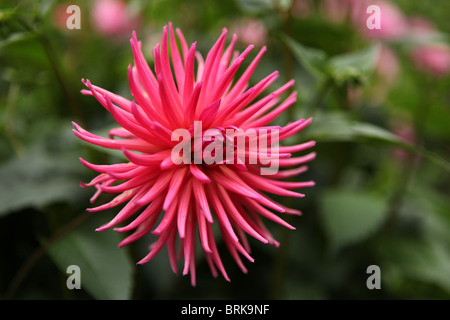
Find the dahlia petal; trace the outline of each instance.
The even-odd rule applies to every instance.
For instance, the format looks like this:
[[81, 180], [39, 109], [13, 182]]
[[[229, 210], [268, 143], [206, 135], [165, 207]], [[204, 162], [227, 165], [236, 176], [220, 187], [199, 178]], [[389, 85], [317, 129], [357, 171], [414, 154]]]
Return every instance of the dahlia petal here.
[[245, 183], [240, 184], [240, 183], [228, 178], [228, 177], [217, 172], [211, 172], [212, 177], [216, 180], [217, 183], [221, 185], [228, 190], [241, 195], [251, 198], [256, 199], [260, 199], [261, 197], [257, 192], [252, 189]]
[[207, 223], [206, 219], [200, 208], [198, 204], [196, 204], [196, 215], [198, 223], [198, 225], [200, 240], [202, 247], [205, 252], [210, 253], [212, 252], [209, 246], [208, 240], [207, 227], [206, 225]]
[[266, 227], [263, 222], [260, 218], [260, 216], [256, 214], [254, 210], [249, 210], [249, 213], [253, 218], [255, 222], [258, 226], [260, 229], [260, 231], [258, 231], [266, 237], [269, 241], [269, 244], [275, 247], [277, 247], [279, 246], [279, 242], [274, 239], [270, 232]]
[[178, 203], [174, 202], [165, 213], [160, 223], [152, 232], [152, 234], [156, 235], [160, 235], [166, 232], [169, 230], [169, 226], [173, 224], [177, 220], [173, 218], [175, 217], [177, 211]]
[[[128, 70], [128, 76], [131, 93], [147, 116], [151, 119], [162, 123], [166, 126], [168, 124], [167, 119], [160, 114], [162, 109], [161, 105], [162, 103], [160, 99], [156, 101], [151, 99], [154, 93], [147, 94], [140, 85], [136, 69], [129, 65]], [[159, 90], [159, 86], [154, 90]], [[159, 97], [159, 94], [155, 95]]]
[[183, 56], [185, 62], [186, 64], [186, 58], [188, 50], [188, 46], [184, 36], [182, 32], [178, 27], [176, 30], [176, 33], [180, 42], [182, 50]]
[[136, 137], [133, 134], [126, 130], [122, 128], [114, 128], [109, 131], [108, 135], [112, 140], [115, 136], [116, 137], [124, 139], [131, 139]]
[[154, 152], [157, 150], [156, 146], [149, 143], [141, 139], [137, 138], [130, 140], [116, 140], [104, 138], [93, 134], [88, 132], [75, 123], [72, 124], [76, 127], [76, 130], [73, 130], [74, 134], [81, 139], [92, 144], [100, 146], [106, 148], [119, 150], [125, 147], [136, 151], [143, 152]]
[[[176, 87], [171, 68], [168, 52], [168, 37], [167, 26], [163, 26], [163, 32], [162, 41], [160, 51], [161, 49], [161, 69], [166, 85], [167, 89], [170, 93], [170, 97], [173, 99], [172, 103], [177, 110], [180, 110], [181, 104], [180, 95], [179, 97], [178, 91]], [[175, 51], [175, 48], [172, 48], [171, 52]], [[183, 117], [178, 117], [179, 120]]]
[[217, 74], [221, 74], [221, 77], [216, 87], [211, 99], [213, 101], [218, 99], [224, 95], [225, 91], [229, 86], [234, 76], [241, 65], [249, 53], [253, 48], [253, 46], [249, 46], [244, 51], [231, 65], [225, 72], [218, 71]]
[[137, 176], [120, 184], [112, 186], [107, 186], [101, 185], [100, 187], [103, 192], [110, 193], [117, 193], [124, 192], [130, 189], [145, 185], [148, 182], [155, 178], [156, 174], [153, 173], [152, 175]]
[[283, 196], [288, 196], [301, 198], [306, 195], [288, 190], [287, 190], [274, 184], [269, 179], [263, 178], [252, 173], [246, 172], [242, 172], [241, 175], [243, 176], [245, 183], [246, 181], [249, 185], [264, 191]]
[[191, 285], [195, 287], [196, 285], [196, 275], [195, 256], [195, 241], [193, 241], [192, 246], [189, 270], [190, 270], [191, 280]]
[[178, 274], [178, 269], [177, 267], [175, 250], [176, 244], [176, 235], [175, 229], [172, 229], [172, 232], [168, 238], [167, 243], [168, 254], [170, 263], [172, 270], [175, 274]]
[[224, 236], [224, 242], [226, 245], [228, 249], [228, 250], [236, 263], [243, 273], [245, 274], [248, 272], [241, 259], [240, 258], [236, 248], [234, 245], [236, 243], [231, 243], [230, 239], [226, 236]]
[[204, 187], [203, 186], [198, 180], [194, 179], [192, 182], [193, 192], [196, 200], [200, 207], [202, 211], [202, 212], [209, 223], [213, 223], [212, 213], [211, 212], [208, 203]]
[[106, 210], [124, 203], [125, 202], [129, 200], [137, 193], [138, 189], [133, 189], [124, 192], [115, 197], [114, 199], [107, 203], [99, 206], [98, 207], [90, 208], [87, 209], [88, 212], [97, 212], [101, 211]]
[[205, 62], [201, 54], [197, 51], [195, 52], [195, 56], [197, 63], [197, 68], [196, 81], [197, 83], [202, 82], [204, 68]]
[[267, 96], [259, 100], [236, 114], [230, 121], [234, 123], [244, 129], [253, 127], [247, 124], [264, 114], [268, 110], [275, 106], [279, 101], [279, 97], [276, 94], [272, 93]]
[[[239, 212], [242, 216], [254, 230], [260, 234], [267, 240], [269, 245], [274, 245], [277, 243], [274, 239], [270, 232], [265, 227], [261, 220], [259, 216], [252, 212], [249, 214], [242, 206], [239, 201], [234, 201], [236, 207]], [[249, 247], [245, 249], [247, 250], [247, 252], [251, 253], [249, 245], [244, 242], [243, 240], [244, 247]], [[241, 238], [245, 238], [245, 233]]]
[[313, 181], [298, 182], [294, 182], [278, 181], [275, 180], [270, 182], [273, 183], [273, 184], [283, 188], [289, 188], [293, 189], [309, 187], [313, 187], [315, 184], [315, 182]]
[[129, 244], [139, 239], [148, 234], [153, 227], [157, 220], [158, 216], [159, 215], [154, 215], [140, 224], [139, 225], [136, 231], [129, 236], [127, 237], [119, 243], [118, 247], [120, 248]]
[[169, 225], [159, 237], [156, 243], [147, 255], [137, 263], [140, 264], [144, 264], [153, 259], [159, 252], [166, 243], [168, 238], [170, 235], [171, 230], [174, 226], [173, 222], [172, 220], [172, 225]]
[[204, 109], [200, 115], [199, 120], [202, 121], [202, 125], [204, 129], [208, 129], [214, 120], [216, 116], [221, 104], [221, 100], [217, 100]]
[[138, 201], [138, 204], [143, 204], [148, 203], [153, 200], [162, 192], [168, 187], [170, 179], [171, 179], [171, 170], [166, 170], [161, 173], [156, 180], [149, 191]]
[[177, 86], [179, 89], [181, 97], [183, 95], [184, 79], [184, 67], [181, 58], [179, 50], [177, 45], [172, 23], [169, 23], [169, 33], [170, 48], [171, 56], [174, 68], [175, 75], [177, 83]]
[[275, 109], [273, 110], [269, 113], [255, 121], [251, 122], [251, 126], [254, 127], [263, 126], [271, 122], [275, 119], [283, 112], [288, 108], [294, 103], [296, 102], [296, 92], [293, 92], [286, 100]]
[[190, 163], [190, 170], [193, 176], [194, 177], [202, 183], [210, 183], [211, 181], [211, 180], [203, 171], [199, 169], [197, 165], [192, 163], [191, 165]]
[[309, 141], [304, 143], [291, 146], [280, 146], [279, 149], [280, 152], [288, 152], [293, 153], [305, 150], [315, 146], [317, 142], [313, 141]]
[[227, 214], [226, 213], [220, 200], [215, 191], [211, 191], [216, 188], [210, 188], [205, 191], [206, 192], [208, 199], [212, 206], [214, 210], [214, 212], [219, 221], [219, 225], [223, 227], [226, 232], [227, 236], [229, 236], [234, 242], [238, 242], [239, 240], [234, 231], [231, 224]]
[[312, 152], [304, 156], [299, 157], [295, 157], [287, 159], [280, 159], [279, 161], [279, 165], [280, 167], [284, 167], [298, 165], [306, 163], [311, 161], [316, 158], [316, 153], [314, 152]]
[[140, 225], [144, 224], [147, 220], [154, 219], [156, 220], [159, 216], [159, 215], [162, 210], [162, 204], [165, 197], [162, 195], [157, 196], [137, 218], [129, 224], [127, 226], [119, 228], [115, 228], [114, 230], [120, 233], [129, 231], [139, 227]]
[[191, 219], [193, 214], [191, 209], [189, 208], [190, 204], [190, 199], [192, 192], [192, 180], [188, 180], [186, 186], [183, 190], [180, 197], [177, 216], [177, 220], [178, 232], [181, 239], [185, 238], [186, 224], [186, 220]]
[[110, 165], [97, 165], [90, 163], [82, 158], [80, 157], [79, 159], [82, 164], [88, 168], [95, 171], [103, 173], [110, 172], [126, 172], [132, 169], [135, 169], [136, 167], [134, 164], [130, 163], [125, 163]]
[[231, 58], [232, 58], [234, 48], [237, 41], [237, 35], [233, 33], [230, 43], [223, 53], [220, 63], [220, 65], [217, 71], [217, 74], [221, 75], [228, 66], [229, 66]]
[[312, 122], [312, 118], [307, 118], [309, 119], [301, 119], [283, 128], [280, 133], [279, 136], [280, 141], [285, 139], [289, 137], [298, 132], [306, 127]]
[[244, 204], [248, 205], [256, 211], [258, 212], [265, 217], [275, 222], [288, 228], [292, 230], [296, 230], [294, 229], [296, 228], [286, 222], [278, 216], [268, 210], [260, 205], [255, 201], [252, 199], [248, 199]]
[[152, 168], [147, 167], [135, 166], [130, 166], [130, 170], [129, 170], [125, 172], [121, 172], [107, 171], [106, 173], [111, 177], [117, 180], [125, 181], [126, 180], [131, 179], [136, 176], [139, 175], [147, 175], [151, 173]]
[[116, 121], [118, 123], [123, 127], [138, 137], [146, 141], [151, 145], [159, 142], [155, 141], [148, 132], [148, 131], [140, 127], [132, 115], [128, 113], [126, 113], [121, 109], [113, 106], [108, 96], [103, 97], [106, 101], [105, 103], [108, 109], [113, 117]]
[[[185, 76], [183, 90], [183, 104], [185, 107], [192, 98], [191, 97], [194, 86], [195, 77], [195, 73], [194, 69], [196, 46], [196, 42], [194, 42], [191, 46], [188, 52], [185, 61], [186, 59], [185, 66]], [[200, 93], [199, 91], [198, 94]]]
[[170, 150], [166, 150], [162, 151], [152, 154], [139, 154], [133, 153], [128, 150], [124, 148], [123, 147], [122, 151], [127, 158], [133, 163], [137, 165], [146, 166], [159, 166], [161, 162], [162, 161], [169, 156], [170, 158]]
[[119, 107], [128, 112], [131, 112], [131, 101], [123, 97], [97, 86], [91, 84], [89, 80], [87, 80], [87, 81], [83, 79], [83, 83], [90, 88], [90, 91], [83, 89], [82, 92], [84, 95], [88, 95], [95, 96], [95, 95], [102, 96], [109, 96], [112, 102], [118, 105], [119, 105]]
[[224, 46], [226, 34], [227, 34], [227, 30], [224, 28], [221, 35], [207, 55], [202, 73], [201, 82], [202, 80], [203, 84], [199, 99], [199, 105], [206, 104], [211, 101], [205, 101], [206, 95], [209, 94], [210, 88], [214, 83], [215, 79], [211, 79], [212, 74], [215, 74], [215, 70], [214, 67], [220, 63], [220, 54], [222, 51]]
[[137, 199], [144, 193], [145, 189], [141, 189], [133, 198], [130, 202], [127, 203], [124, 207], [111, 221], [104, 225], [96, 229], [96, 231], [103, 231], [115, 226], [120, 223], [124, 221], [137, 212], [142, 206], [143, 205], [137, 205], [136, 203], [136, 199]]
[[157, 94], [158, 90], [157, 88], [158, 86], [156, 78], [145, 60], [141, 50], [139, 48], [137, 37], [134, 31], [130, 40], [132, 50], [136, 67], [138, 71], [140, 79], [143, 79], [142, 84], [153, 106], [160, 106], [160, 102]]
[[223, 187], [219, 186], [217, 186], [217, 187], [222, 197], [224, 205], [228, 210], [228, 211], [233, 219], [239, 226], [241, 228], [250, 235], [255, 238], [264, 243], [267, 243], [268, 241], [254, 230], [245, 220], [241, 215], [233, 204], [233, 203], [230, 197]]
[[163, 205], [163, 210], [167, 211], [169, 206], [177, 195], [179, 191], [185, 175], [187, 171], [187, 167], [183, 167], [180, 169], [175, 170], [172, 176], [169, 186], [167, 195]]
[[[206, 255], [207, 259], [211, 255], [212, 260], [217, 267], [220, 271], [225, 279], [230, 282], [230, 279], [227, 274], [222, 262], [219, 254], [218, 251], [214, 237], [211, 225], [207, 223], [208, 233], [208, 241], [209, 241], [212, 253], [209, 255], [209, 254]], [[209, 263], [212, 272], [214, 275], [214, 267], [212, 263]]]
[[178, 113], [178, 109], [174, 103], [173, 93], [167, 88], [167, 84], [165, 82], [164, 74], [160, 73], [157, 76], [159, 87], [159, 94], [161, 98], [162, 103], [165, 107], [163, 108], [163, 112], [168, 123], [167, 127], [173, 129], [180, 128], [180, 124], [178, 119], [182, 119], [181, 118]]
[[226, 95], [224, 103], [225, 102], [227, 103], [234, 100], [238, 96], [242, 94], [245, 90], [250, 79], [262, 57], [267, 50], [265, 46], [261, 48], [261, 49], [257, 55], [242, 75], [233, 87], [231, 91]]
[[[237, 253], [239, 252], [251, 262], [254, 262], [254, 260], [244, 248], [240, 243], [239, 241], [230, 242], [234, 239], [229, 238], [223, 233], [224, 226], [220, 225], [220, 228], [222, 232], [224, 241], [227, 245], [230, 252], [237, 263], [239, 265], [240, 261], [241, 261], [239, 256]], [[243, 269], [246, 270], [246, 269], [241, 262], [241, 266], [245, 268]]]
[[188, 273], [190, 265], [190, 261], [192, 257], [192, 253], [195, 249], [194, 242], [195, 227], [194, 222], [194, 218], [191, 214], [187, 217], [186, 226], [185, 225], [186, 229], [185, 235], [183, 238], [184, 255], [185, 259], [184, 267], [183, 271], [183, 275], [186, 275]]

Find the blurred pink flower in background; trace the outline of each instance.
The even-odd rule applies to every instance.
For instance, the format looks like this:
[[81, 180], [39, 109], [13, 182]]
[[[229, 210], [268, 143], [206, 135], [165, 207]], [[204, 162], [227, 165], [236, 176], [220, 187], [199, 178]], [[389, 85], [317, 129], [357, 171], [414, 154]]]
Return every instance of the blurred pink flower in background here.
[[425, 35], [433, 33], [435, 33], [437, 30], [434, 24], [430, 21], [424, 18], [419, 16], [417, 16], [409, 18], [408, 22], [409, 26], [409, 32], [411, 36], [416, 36]]
[[293, 0], [291, 11], [292, 16], [298, 18], [304, 18], [308, 17], [313, 13], [314, 9], [314, 3], [310, 0]]
[[128, 36], [131, 32], [139, 27], [140, 22], [140, 18], [138, 14], [134, 15], [130, 12], [126, 2], [119, 0], [95, 0], [92, 5], [91, 20], [93, 28], [100, 34], [106, 37], [121, 37]]
[[446, 44], [442, 43], [431, 43], [429, 44], [421, 45], [416, 47], [411, 51], [411, 55], [412, 59], [418, 68], [436, 77], [444, 76], [450, 73], [450, 46]]
[[438, 32], [433, 23], [424, 18], [418, 17], [410, 18], [410, 37], [416, 40], [416, 44], [410, 49], [410, 55], [412, 60], [419, 69], [436, 77], [444, 76], [450, 73], [450, 46], [446, 43], [433, 38]]
[[[392, 132], [396, 135], [401, 139], [408, 143], [413, 145], [416, 144], [416, 133], [413, 125], [405, 121], [406, 120], [396, 119], [392, 125]], [[392, 151], [393, 156], [396, 163], [401, 166], [405, 164], [405, 161], [413, 155], [413, 153], [401, 148], [393, 148]]]
[[57, 27], [62, 30], [68, 30], [67, 27], [67, 20], [71, 14], [67, 13], [67, 8], [71, 5], [67, 3], [62, 3], [57, 5], [56, 5], [53, 11], [53, 17], [52, 21], [56, 27]]
[[[377, 0], [323, 0], [320, 7], [322, 14], [326, 16], [329, 20], [335, 23], [342, 23], [347, 22], [354, 26], [361, 34], [370, 39], [393, 40], [407, 35], [408, 26], [407, 19], [399, 8], [394, 4], [387, 1]], [[367, 22], [373, 13], [367, 12], [368, 7], [372, 5], [377, 5], [380, 9], [380, 29], [368, 29]]]
[[372, 86], [371, 95], [373, 100], [381, 103], [386, 99], [387, 95], [392, 88], [392, 86], [396, 81], [398, 79], [401, 67], [399, 62], [398, 57], [394, 51], [386, 44], [381, 44], [375, 67], [375, 72], [378, 77], [378, 81], [374, 82]]
[[393, 83], [396, 79], [399, 73], [400, 67], [397, 55], [395, 53], [391, 48], [386, 45], [381, 45], [375, 70], [377, 74], [381, 76], [384, 82], [389, 85]]
[[237, 21], [230, 30], [231, 32], [236, 34], [240, 42], [247, 45], [251, 44], [256, 46], [260, 46], [264, 45], [267, 41], [267, 37], [268, 35], [267, 30], [263, 22], [258, 19], [253, 19], [248, 18]]
[[320, 4], [320, 9], [322, 14], [333, 23], [342, 23], [348, 20], [352, 15], [354, 8], [356, 8], [353, 0], [323, 0]]

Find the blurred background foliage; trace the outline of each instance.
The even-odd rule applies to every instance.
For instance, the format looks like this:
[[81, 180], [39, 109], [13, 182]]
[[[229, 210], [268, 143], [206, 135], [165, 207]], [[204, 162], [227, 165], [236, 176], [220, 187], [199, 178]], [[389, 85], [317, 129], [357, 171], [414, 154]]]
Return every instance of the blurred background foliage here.
[[[450, 139], [450, 19], [450, 2], [446, 0], [355, 1], [363, 6], [363, 11], [357, 11], [353, 0], [268, 0], [200, 1], [196, 0], [106, 1], [22, 1], [2, 0], [0, 8], [0, 297], [7, 299], [373, 299], [450, 299], [450, 191], [449, 171]], [[266, 44], [268, 49], [252, 79], [256, 81], [276, 69], [281, 73], [277, 86], [293, 77], [300, 99], [279, 121], [285, 123], [303, 117], [314, 116], [313, 125], [294, 139], [301, 141], [316, 139], [318, 156], [303, 179], [316, 180], [316, 187], [309, 189], [305, 199], [278, 199], [304, 213], [299, 217], [285, 217], [297, 230], [290, 231], [269, 222], [269, 227], [281, 244], [279, 248], [268, 247], [256, 241], [251, 242], [255, 264], [248, 263], [249, 274], [242, 274], [220, 243], [224, 263], [231, 278], [230, 284], [221, 278], [214, 279], [200, 254], [197, 263], [197, 287], [191, 287], [188, 277], [173, 275], [164, 251], [145, 266], [134, 265], [146, 254], [149, 242], [142, 240], [119, 250], [117, 246], [121, 236], [112, 231], [94, 232], [95, 228], [110, 220], [115, 212], [86, 213], [92, 191], [79, 188], [79, 182], [89, 180], [95, 175], [78, 162], [80, 156], [94, 163], [110, 163], [121, 160], [120, 155], [93, 148], [77, 140], [72, 133], [71, 120], [104, 135], [113, 124], [112, 117], [92, 98], [80, 94], [82, 78], [90, 79], [94, 84], [129, 98], [127, 67], [133, 60], [128, 38], [135, 29], [148, 61], [152, 67], [152, 50], [161, 37], [162, 29], [169, 21], [182, 30], [188, 42], [198, 41], [198, 50], [205, 54], [215, 41], [223, 27], [239, 36], [239, 51], [252, 42], [257, 49]], [[369, 16], [364, 10], [371, 4], [380, 4], [383, 28], [378, 32], [368, 30], [365, 23]], [[67, 267], [73, 263], [81, 267], [81, 290], [67, 290]], [[66, 9], [71, 3], [81, 7], [81, 29], [68, 30]], [[369, 265], [379, 265], [381, 272], [381, 289], [369, 290], [366, 286]]]

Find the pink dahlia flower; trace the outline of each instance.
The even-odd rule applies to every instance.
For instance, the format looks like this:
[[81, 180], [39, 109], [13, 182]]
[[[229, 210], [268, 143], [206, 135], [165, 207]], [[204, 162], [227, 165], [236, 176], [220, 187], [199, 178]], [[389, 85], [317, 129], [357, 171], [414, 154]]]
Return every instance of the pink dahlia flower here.
[[[278, 72], [272, 73], [251, 87], [249, 81], [266, 48], [262, 48], [238, 79], [233, 82], [234, 75], [254, 46], [240, 53], [233, 53], [236, 37], [225, 47], [227, 33], [225, 29], [204, 60], [196, 50], [196, 42], [188, 46], [180, 30], [176, 30], [177, 39], [171, 24], [163, 29], [162, 42], [154, 48], [154, 73], [146, 62], [135, 34], [130, 38], [135, 65], [128, 68], [129, 82], [134, 102], [82, 80], [89, 90], [83, 90], [82, 94], [94, 96], [111, 114], [120, 127], [111, 130], [108, 138], [95, 135], [74, 124], [76, 136], [90, 143], [107, 148], [122, 150], [129, 162], [107, 165], [96, 165], [81, 159], [82, 165], [101, 173], [89, 183], [82, 183], [82, 187], [95, 187], [97, 191], [90, 201], [95, 201], [101, 193], [118, 194], [111, 202], [87, 210], [94, 213], [124, 204], [118, 214], [108, 223], [96, 230], [101, 231], [114, 227], [117, 232], [132, 232], [118, 245], [121, 247], [139, 239], [150, 232], [157, 240], [149, 246], [149, 254], [137, 263], [142, 264], [151, 260], [166, 244], [172, 269], [177, 274], [177, 260], [184, 257], [183, 274], [191, 273], [191, 284], [195, 285], [196, 238], [199, 237], [201, 248], [214, 276], [219, 272], [229, 281], [216, 244], [218, 237], [214, 230], [221, 233], [222, 238], [230, 253], [243, 272], [247, 272], [240, 255], [253, 262], [246, 234], [273, 246], [279, 246], [262, 221], [266, 218], [294, 230], [277, 213], [300, 214], [298, 210], [288, 208], [270, 198], [267, 194], [302, 198], [304, 194], [290, 190], [313, 186], [314, 182], [291, 182], [281, 180], [307, 171], [306, 163], [316, 157], [314, 152], [291, 158], [291, 154], [314, 147], [314, 141], [288, 146], [278, 146], [277, 142], [292, 136], [310, 124], [312, 119], [300, 119], [282, 127], [267, 125], [296, 101], [296, 92], [289, 94], [284, 100], [280, 96], [293, 86], [292, 80], [270, 94], [261, 97], [262, 93], [278, 78]], [[241, 135], [252, 131], [243, 147], [236, 142]], [[218, 160], [222, 146], [226, 146], [226, 159]], [[270, 143], [260, 148], [261, 138], [268, 138]], [[185, 133], [194, 134], [194, 139], [183, 139]], [[123, 227], [118, 225], [133, 217], [132, 221]]]

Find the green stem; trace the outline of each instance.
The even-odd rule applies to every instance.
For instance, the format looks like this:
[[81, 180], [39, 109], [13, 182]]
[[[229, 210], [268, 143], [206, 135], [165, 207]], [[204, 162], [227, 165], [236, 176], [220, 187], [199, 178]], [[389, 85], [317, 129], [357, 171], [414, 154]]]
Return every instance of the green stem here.
[[[291, 236], [290, 231], [283, 227], [281, 231], [280, 247], [278, 248], [272, 274], [272, 280], [270, 292], [270, 299], [281, 299], [285, 281], [285, 272], [290, 249]], [[284, 72], [285, 82], [289, 81], [294, 78], [294, 58], [290, 49], [286, 43], [283, 43], [283, 54], [284, 66], [283, 64]], [[278, 2], [275, 1], [275, 6], [278, 10], [278, 13], [283, 17], [283, 31], [288, 36], [292, 36], [292, 21], [291, 10], [283, 11], [278, 7]], [[295, 117], [295, 109], [291, 107], [287, 109], [287, 116], [289, 121], [292, 121]], [[292, 207], [294, 203], [292, 198], [287, 198], [285, 202], [287, 207]], [[287, 216], [286, 221], [291, 220], [291, 216]]]
[[20, 93], [20, 88], [16, 83], [11, 83], [7, 98], [6, 107], [5, 131], [5, 133], [9, 139], [14, 151], [18, 157], [22, 156], [24, 152], [24, 148], [22, 144], [15, 134], [12, 122], [13, 120], [13, 114], [17, 99]]
[[321, 83], [313, 96], [309, 102], [307, 103], [302, 111], [303, 116], [306, 117], [313, 116], [322, 105], [329, 92], [333, 86], [334, 83], [332, 79], [327, 79]]
[[51, 246], [53, 244], [87, 220], [91, 215], [85, 213], [79, 215], [59, 230], [42, 245], [35, 249], [35, 251], [31, 254], [18, 271], [12, 280], [6, 292], [5, 297], [6, 300], [12, 300], [20, 286], [26, 278], [30, 272], [37, 263], [44, 255]]
[[51, 43], [51, 42], [45, 34], [31, 25], [28, 21], [21, 17], [17, 17], [17, 19], [26, 30], [31, 33], [35, 35], [40, 43], [46, 55], [49, 62], [51, 68], [61, 88], [63, 94], [68, 104], [71, 113], [75, 120], [81, 123], [84, 123], [83, 119], [84, 119], [82, 112], [77, 103], [69, 82], [66, 78], [59, 63], [59, 60]]
[[[422, 154], [416, 153], [411, 155], [406, 159], [406, 164], [402, 167], [398, 177], [397, 183], [392, 193], [389, 203], [387, 216], [388, 218], [383, 230], [389, 233], [393, 231], [397, 225], [399, 217], [399, 213], [408, 189], [412, 182], [413, 178], [418, 166], [418, 162]], [[423, 148], [426, 123], [428, 116], [430, 112], [432, 103], [427, 103], [423, 106], [418, 106], [414, 116], [414, 129], [416, 136], [416, 144], [419, 148]], [[427, 86], [430, 87], [430, 79], [427, 79]], [[429, 97], [426, 97], [425, 101], [430, 101]], [[423, 90], [426, 92], [431, 92], [427, 90]]]

